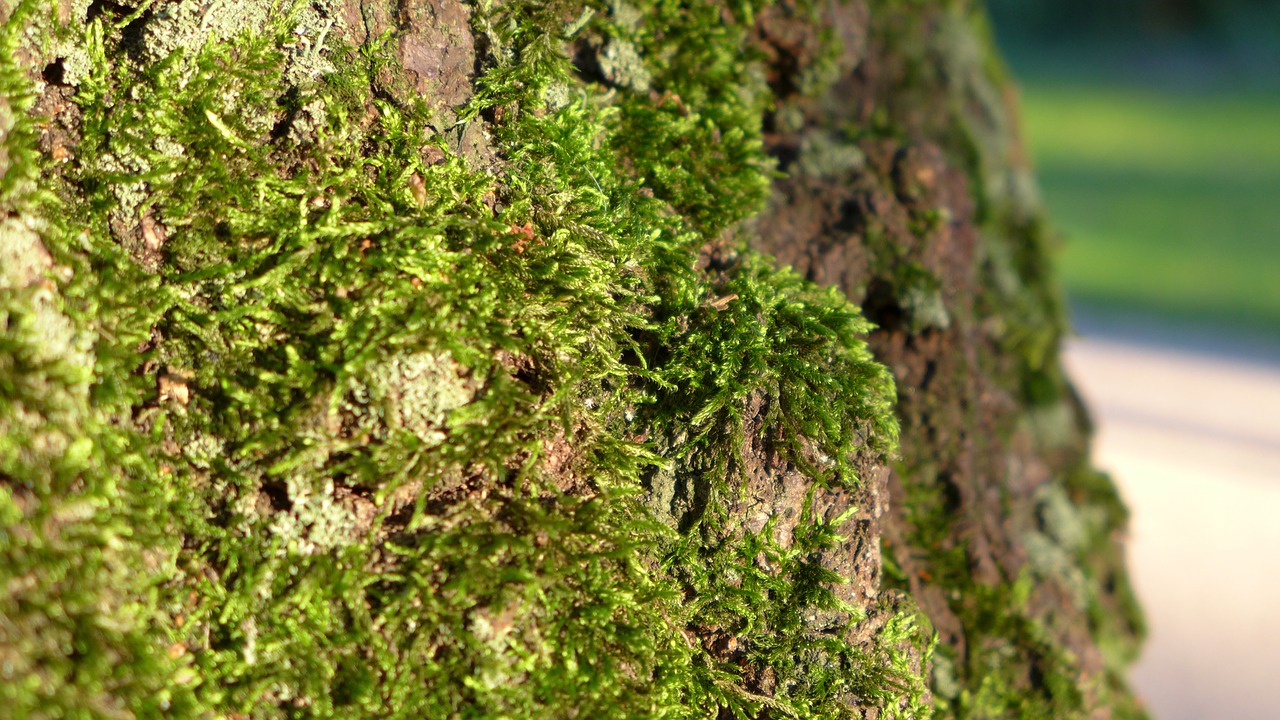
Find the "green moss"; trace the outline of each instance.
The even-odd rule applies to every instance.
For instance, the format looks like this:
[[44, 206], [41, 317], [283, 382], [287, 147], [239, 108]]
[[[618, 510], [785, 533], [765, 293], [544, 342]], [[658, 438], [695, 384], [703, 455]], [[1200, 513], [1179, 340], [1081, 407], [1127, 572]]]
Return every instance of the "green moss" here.
[[646, 2], [635, 7], [645, 22], [632, 29], [624, 22], [606, 26], [605, 33], [631, 38], [640, 54], [647, 59], [651, 81], [660, 94], [656, 102], [647, 95], [628, 93], [618, 103], [620, 118], [614, 139], [621, 154], [632, 163], [636, 177], [708, 238], [761, 209], [768, 192], [770, 163], [763, 154], [759, 121], [770, 97], [762, 76], [751, 70], [753, 57], [747, 40], [754, 15], [764, 4], [742, 3], [732, 11], [733, 21], [726, 23], [722, 8], [710, 3], [689, 6], [668, 2]]
[[[85, 366], [31, 355], [46, 346], [34, 333], [8, 332], [15, 377], [48, 385], [4, 396], [46, 414], [67, 403], [62, 444], [35, 450], [36, 430], [6, 428], [0, 515], [11, 538], [49, 525], [87, 528], [6, 548], [0, 572], [37, 579], [13, 616], [22, 648], [4, 699], [55, 712], [280, 717], [704, 717], [713, 707], [736, 716], [838, 716], [857, 704], [892, 717], [922, 717], [927, 640], [909, 606], [884, 599], [870, 642], [850, 639], [869, 611], [839, 602], [818, 556], [839, 542], [843, 519], [801, 518], [789, 544], [729, 525], [722, 506], [739, 492], [730, 468], [747, 432], [768, 432], [817, 487], [857, 487], [857, 463], [881, 460], [896, 444], [892, 382], [862, 342], [868, 327], [854, 306], [747, 251], [730, 228], [760, 207], [771, 180], [758, 125], [769, 91], [739, 52], [755, 8], [743, 5], [732, 23], [709, 5], [690, 14], [667, 2], [590, 14], [574, 4], [513, 3], [473, 14], [474, 31], [489, 41], [476, 96], [459, 113], [458, 133], [483, 118], [504, 166], [494, 177], [454, 154], [426, 110], [383, 102], [370, 91], [384, 58], [376, 45], [359, 52], [320, 37], [311, 5], [268, 17], [258, 3], [221, 16], [211, 32], [193, 34], [189, 4], [180, 2], [130, 40], [112, 12], [59, 31], [78, 48], [76, 163], [44, 166], [33, 217], [77, 217], [76, 225], [31, 225], [72, 279], [57, 279], [58, 303], [85, 345]], [[644, 479], [664, 471], [705, 489], [709, 502], [687, 508], [676, 530], [645, 509]], [[564, 17], [582, 18], [568, 28], [605, 36], [602, 84], [583, 80], [566, 56]], [[710, 624], [737, 638], [743, 660], [729, 663], [689, 636]], [[19, 117], [5, 149], [36, 173], [29, 121]], [[25, 112], [30, 91], [6, 58], [5, 97]], [[723, 268], [699, 270], [699, 250], [714, 242], [728, 249]], [[750, 397], [769, 398], [763, 429], [743, 414]], [[774, 681], [768, 695], [747, 687], [767, 669]], [[40, 254], [5, 235], [6, 252]], [[5, 303], [28, 301], [6, 286]]]
[[[0, 112], [3, 171], [0, 200], [6, 219], [0, 237], [4, 255], [21, 261], [4, 265], [0, 287], [0, 575], [0, 701], [13, 717], [112, 717], [128, 712], [149, 716], [193, 710], [190, 694], [179, 678], [179, 667], [166, 653], [169, 641], [162, 625], [155, 625], [154, 577], [138, 568], [166, 568], [175, 548], [157, 529], [164, 526], [164, 490], [136, 483], [154, 471], [144, 443], [112, 422], [128, 409], [113, 383], [101, 381], [102, 374], [124, 374], [121, 356], [138, 338], [119, 330], [112, 309], [127, 317], [133, 290], [83, 257], [84, 237], [63, 224], [67, 209], [38, 184], [39, 161], [35, 148], [35, 128], [26, 113], [35, 97], [13, 57], [32, 8], [18, 7], [0, 33]], [[109, 264], [113, 254], [98, 257]]]

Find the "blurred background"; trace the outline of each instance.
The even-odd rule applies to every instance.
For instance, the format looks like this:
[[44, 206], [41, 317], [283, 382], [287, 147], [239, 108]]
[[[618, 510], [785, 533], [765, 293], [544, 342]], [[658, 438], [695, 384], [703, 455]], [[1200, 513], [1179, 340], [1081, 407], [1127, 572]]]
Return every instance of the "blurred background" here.
[[1150, 637], [1132, 678], [1156, 720], [1280, 720], [1276, 675], [1280, 668], [1280, 0], [988, 0], [1000, 44], [1021, 87], [1026, 134], [1052, 221], [1063, 240], [1057, 262], [1071, 301], [1077, 336], [1068, 343], [1067, 363], [1099, 426], [1094, 450], [1099, 465], [1112, 472], [1132, 511], [1129, 553], [1135, 585], [1147, 611]]

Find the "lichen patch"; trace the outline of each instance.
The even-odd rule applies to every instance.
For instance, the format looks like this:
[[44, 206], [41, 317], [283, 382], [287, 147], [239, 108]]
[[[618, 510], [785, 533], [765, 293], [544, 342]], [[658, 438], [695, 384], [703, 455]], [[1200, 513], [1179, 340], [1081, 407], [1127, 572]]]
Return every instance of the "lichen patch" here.
[[383, 417], [391, 430], [408, 430], [428, 446], [439, 445], [447, 436], [447, 420], [450, 412], [464, 406], [473, 400], [476, 394], [475, 384], [461, 366], [447, 353], [422, 352], [394, 357], [370, 367], [367, 382], [373, 401], [381, 405]]

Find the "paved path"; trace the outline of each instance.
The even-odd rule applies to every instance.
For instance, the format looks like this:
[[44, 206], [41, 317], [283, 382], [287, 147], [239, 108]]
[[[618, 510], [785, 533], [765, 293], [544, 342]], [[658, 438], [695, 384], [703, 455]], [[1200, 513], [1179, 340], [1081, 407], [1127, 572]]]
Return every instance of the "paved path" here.
[[1131, 678], [1157, 720], [1280, 720], [1280, 366], [1110, 340], [1080, 338], [1068, 343], [1066, 362], [1098, 425], [1094, 456], [1098, 465], [1113, 473], [1132, 511], [1129, 553], [1134, 582], [1146, 610], [1151, 635]]

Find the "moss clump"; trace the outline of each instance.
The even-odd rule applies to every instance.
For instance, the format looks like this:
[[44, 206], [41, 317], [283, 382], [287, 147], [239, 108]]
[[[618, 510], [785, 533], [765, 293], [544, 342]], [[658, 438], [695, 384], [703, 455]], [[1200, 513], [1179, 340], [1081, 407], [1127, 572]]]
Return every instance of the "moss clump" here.
[[[46, 339], [18, 329], [33, 300], [28, 287], [5, 287], [5, 418], [35, 412], [56, 431], [5, 425], [0, 505], [4, 618], [5, 699], [34, 715], [321, 717], [630, 717], [928, 715], [921, 675], [929, 645], [909, 606], [887, 597], [866, 607], [842, 599], [821, 555], [840, 544], [848, 513], [829, 518], [807, 508], [780, 541], [773, 524], [745, 529], [724, 510], [742, 495], [742, 445], [764, 435], [817, 491], [852, 487], [895, 446], [891, 379], [867, 352], [858, 308], [749, 252], [736, 224], [760, 208], [771, 179], [759, 133], [769, 88], [740, 52], [759, 5], [682, 8], [666, 1], [605, 8], [530, 2], [474, 9], [469, 31], [485, 40], [475, 91], [443, 134], [427, 107], [374, 92], [393, 52], [385, 36], [356, 49], [315, 29], [314, 6], [242, 5], [254, 21], [195, 34], [189, 2], [133, 12], [79, 8], [50, 36], [77, 48], [74, 162], [37, 161], [28, 108], [31, 90], [10, 58], [33, 13], [16, 13], [5, 29], [4, 94], [13, 112], [5, 196], [70, 276], [44, 275], [82, 354], [45, 358]], [[697, 499], [667, 525], [643, 501], [647, 478], [674, 473]], [[500, 159], [494, 175], [453, 152], [453, 137], [485, 138]], [[600, 82], [570, 63], [570, 33], [598, 40]], [[733, 652], [695, 638], [708, 628], [733, 641]], [[299, 37], [311, 37], [305, 68], [298, 62]], [[39, 192], [9, 181], [38, 174]]]

